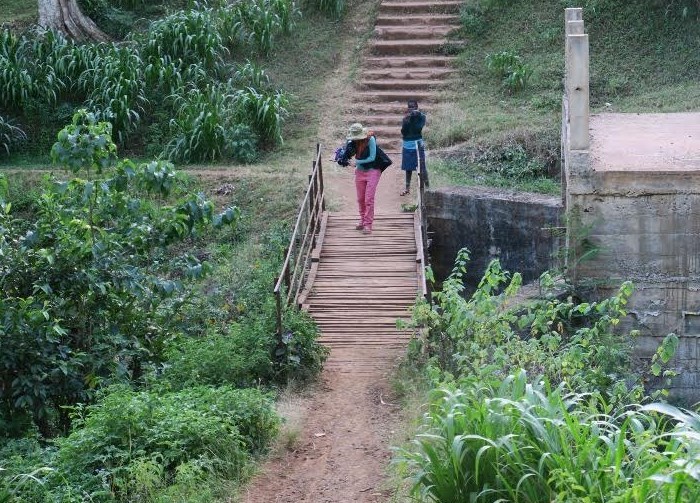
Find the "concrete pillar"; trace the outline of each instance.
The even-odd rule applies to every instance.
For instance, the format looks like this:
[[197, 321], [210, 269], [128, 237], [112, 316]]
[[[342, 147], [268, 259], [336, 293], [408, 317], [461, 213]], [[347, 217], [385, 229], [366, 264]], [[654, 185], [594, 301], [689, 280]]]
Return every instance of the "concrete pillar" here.
[[565, 25], [570, 21], [581, 21], [583, 18], [582, 13], [583, 9], [579, 7], [574, 8], [565, 8]]
[[567, 35], [577, 35], [584, 34], [584, 22], [581, 20], [575, 20], [567, 22]]
[[569, 147], [573, 150], [588, 150], [589, 146], [589, 48], [588, 34], [572, 34], [566, 36], [566, 50], [568, 62], [568, 69], [566, 77], [566, 92], [569, 104]]

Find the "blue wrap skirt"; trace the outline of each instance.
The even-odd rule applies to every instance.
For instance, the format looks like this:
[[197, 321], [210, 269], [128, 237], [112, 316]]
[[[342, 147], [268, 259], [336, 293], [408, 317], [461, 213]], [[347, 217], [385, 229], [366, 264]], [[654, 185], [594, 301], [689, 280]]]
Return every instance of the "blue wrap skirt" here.
[[401, 169], [405, 171], [414, 171], [417, 169], [419, 156], [423, 170], [425, 170], [425, 155], [424, 142], [420, 139], [418, 142], [418, 149], [415, 148], [407, 148], [407, 145], [414, 147], [416, 142], [404, 142], [402, 150], [402, 160]]

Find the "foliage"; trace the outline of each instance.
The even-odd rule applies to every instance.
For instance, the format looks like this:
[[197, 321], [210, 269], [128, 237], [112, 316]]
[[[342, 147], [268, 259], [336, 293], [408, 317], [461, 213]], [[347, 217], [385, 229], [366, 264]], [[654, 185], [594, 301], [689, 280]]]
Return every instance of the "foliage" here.
[[286, 115], [289, 102], [286, 95], [278, 91], [267, 92], [258, 90], [252, 87], [247, 87], [237, 91], [236, 96], [237, 103], [242, 120], [246, 123], [250, 123], [255, 131], [262, 137], [273, 143], [282, 143], [282, 138], [281, 127], [284, 116]]
[[346, 5], [345, 0], [308, 0], [308, 4], [314, 9], [318, 11], [326, 14], [330, 16], [334, 19], [340, 19], [345, 11]]
[[522, 62], [521, 57], [510, 51], [502, 51], [497, 53], [486, 55], [486, 65], [490, 72], [500, 79], [504, 88], [510, 93], [521, 91], [527, 84], [532, 72], [532, 70], [530, 66]]
[[81, 73], [79, 80], [79, 86], [89, 91], [87, 105], [91, 110], [102, 111], [105, 118], [109, 119], [120, 141], [124, 140], [127, 134], [133, 130], [140, 120], [140, 115], [148, 101], [146, 96], [145, 81], [143, 72], [144, 66], [139, 55], [130, 47], [111, 47], [107, 50], [100, 53], [92, 63], [92, 70]]
[[128, 376], [138, 380], [143, 365], [159, 357], [165, 335], [158, 320], [171, 315], [187, 292], [187, 284], [204, 273], [208, 267], [190, 254], [166, 257], [167, 248], [213, 225], [223, 225], [236, 221], [238, 210], [234, 207], [214, 216], [212, 205], [199, 196], [189, 196], [173, 205], [163, 204], [168, 195], [177, 194], [178, 183], [172, 164], [160, 162], [137, 165], [127, 160], [118, 162], [108, 123], [97, 123], [93, 114], [77, 113], [72, 124], [60, 132], [52, 153], [54, 159], [77, 174], [85, 173], [88, 179], [56, 180], [44, 189], [37, 203], [37, 212], [28, 219], [12, 216], [10, 204], [4, 204], [0, 219], [0, 253], [4, 258], [0, 271], [0, 298], [2, 357], [0, 364], [0, 404], [3, 421], [20, 421], [23, 411], [30, 414], [46, 435], [54, 423], [64, 429], [68, 423], [64, 407], [90, 400], [98, 386]]
[[[636, 375], [630, 364], [630, 335], [619, 329], [633, 285], [625, 281], [615, 296], [595, 302], [578, 302], [547, 272], [540, 277], [540, 297], [514, 306], [521, 279], [502, 270], [498, 261], [491, 261], [474, 295], [465, 299], [463, 281], [470, 254], [465, 248], [459, 252], [452, 274], [433, 296], [434, 306], [419, 302], [414, 311], [414, 323], [430, 330], [424, 342], [428, 373], [436, 387], [421, 431], [410, 447], [400, 450], [397, 461], [407, 468], [413, 481], [413, 495], [420, 501], [453, 502], [568, 502], [572, 501], [613, 502], [696, 501], [699, 496], [700, 471], [697, 463], [699, 415], [662, 404], [638, 405], [647, 401], [641, 373]], [[661, 366], [671, 362], [679, 339], [670, 333], [655, 354], [650, 374], [670, 376]]]
[[419, 501], [452, 502], [478, 501], [555, 502], [583, 501], [605, 503], [613, 501], [642, 502], [668, 501], [691, 502], [700, 498], [700, 477], [697, 459], [700, 416], [665, 405], [633, 406], [614, 414], [603, 412], [607, 407], [596, 394], [568, 393], [562, 388], [551, 389], [545, 380], [529, 380], [523, 370], [500, 381], [484, 371], [461, 382], [459, 387], [437, 389], [425, 417], [423, 432], [416, 437], [410, 450], [402, 450], [400, 460], [408, 464], [415, 475], [413, 490]]
[[[542, 374], [555, 385], [562, 383], [569, 389], [579, 392], [598, 392], [607, 402], [615, 405], [641, 399], [643, 395], [640, 376], [633, 373], [630, 360], [630, 334], [618, 333], [619, 322], [626, 314], [625, 307], [633, 290], [629, 281], [622, 284], [617, 295], [597, 302], [577, 302], [571, 297], [559, 298], [556, 293], [556, 284], [549, 273], [544, 273], [539, 282], [544, 296], [518, 311], [510, 308], [509, 303], [519, 290], [521, 278], [518, 273], [511, 275], [495, 260], [490, 263], [475, 293], [468, 300], [463, 297], [463, 278], [469, 258], [469, 251], [464, 249], [459, 252], [453, 272], [443, 284], [442, 290], [434, 293], [433, 307], [426, 304], [417, 305], [414, 314], [414, 324], [428, 327], [430, 335], [426, 340], [428, 354], [434, 355], [439, 369], [454, 376], [473, 375], [480, 368], [493, 366], [502, 377], [523, 368], [532, 374]], [[668, 362], [673, 351], [673, 344], [665, 347], [663, 361]]]
[[293, 27], [295, 19], [301, 14], [293, 0], [246, 0], [242, 2], [236, 2], [230, 7], [232, 18], [222, 20], [224, 25], [233, 28], [232, 33], [238, 34], [239, 38], [249, 47], [253, 48], [264, 56], [269, 55], [273, 49], [275, 37], [281, 33], [289, 33]]
[[166, 146], [163, 153], [169, 158], [190, 161], [214, 160], [221, 158], [232, 158], [245, 162], [252, 162], [257, 154], [257, 137], [248, 125], [237, 121], [237, 106], [236, 97], [229, 85], [209, 85], [203, 90], [192, 88], [184, 95], [173, 95], [172, 100], [177, 113], [170, 123], [174, 138]]
[[[0, 496], [3, 490], [18, 499], [8, 501], [155, 501], [170, 494], [174, 496], [176, 489], [195, 494], [194, 486], [199, 485], [201, 491], [210, 479], [217, 476], [237, 479], [242, 476], [252, 456], [261, 453], [278, 430], [280, 421], [274, 410], [273, 397], [254, 389], [240, 390], [229, 387], [198, 386], [172, 393], [162, 391], [134, 392], [123, 386], [114, 386], [94, 405], [74, 408], [74, 432], [56, 441], [56, 448], [42, 451], [36, 441], [29, 439], [11, 441], [2, 449], [4, 476], [0, 471]], [[190, 501], [207, 501], [193, 497]]]
[[243, 316], [239, 321], [233, 324], [227, 334], [210, 333], [200, 338], [184, 338], [172, 342], [168, 347], [166, 360], [158, 377], [158, 382], [165, 382], [169, 388], [178, 389], [196, 384], [227, 385], [246, 387], [262, 384], [269, 385], [274, 384], [283, 385], [291, 381], [306, 381], [316, 376], [321, 370], [327, 351], [316, 342], [317, 328], [308, 315], [291, 309], [285, 312], [283, 322], [286, 331], [279, 345], [275, 330], [276, 308], [272, 299], [249, 315]]
[[143, 59], [148, 64], [167, 56], [172, 62], [177, 62], [181, 70], [191, 65], [201, 65], [207, 72], [218, 70], [223, 63], [227, 51], [223, 45], [222, 33], [216, 27], [214, 15], [212, 9], [203, 8], [197, 9], [178, 11], [162, 19], [154, 21], [151, 25], [146, 39], [141, 50]]
[[[53, 32], [28, 32], [17, 36], [7, 28], [0, 31], [0, 113], [19, 117], [31, 125], [26, 131], [32, 139], [36, 132], [50, 127], [56, 108], [86, 107], [112, 123], [114, 135], [122, 146], [137, 132], [153, 133], [168, 147], [164, 150], [175, 159], [191, 161], [212, 160], [225, 157], [244, 162], [255, 160], [259, 145], [281, 143], [281, 126], [289, 101], [285, 94], [272, 88], [262, 70], [257, 71], [260, 78], [235, 88], [221, 82], [232, 56], [226, 46], [236, 50], [238, 57], [249, 56], [251, 49], [269, 55], [278, 36], [288, 35], [301, 12], [291, 0], [247, 0], [233, 4], [221, 0], [215, 8], [195, 3], [191, 8], [176, 11], [151, 23], [147, 31], [135, 31], [121, 44], [76, 44]], [[151, 118], [165, 115], [175, 115], [171, 138], [164, 138], [159, 128], [150, 127]], [[179, 95], [186, 103], [166, 98]], [[103, 2], [98, 1], [91, 7], [98, 11]], [[145, 138], [144, 144], [148, 146], [154, 139]], [[235, 103], [225, 102], [235, 95]], [[138, 142], [129, 145], [139, 149]]]
[[26, 133], [21, 128], [17, 126], [9, 119], [6, 119], [0, 115], [0, 147], [5, 150], [5, 152], [9, 155], [11, 146], [19, 142], [24, 141], [27, 139]]

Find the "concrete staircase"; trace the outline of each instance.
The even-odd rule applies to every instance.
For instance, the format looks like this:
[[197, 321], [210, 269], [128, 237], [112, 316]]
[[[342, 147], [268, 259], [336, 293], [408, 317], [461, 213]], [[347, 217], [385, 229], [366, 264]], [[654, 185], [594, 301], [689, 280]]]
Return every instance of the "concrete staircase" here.
[[346, 115], [346, 123], [359, 122], [375, 132], [379, 145], [389, 153], [401, 153], [400, 125], [409, 99], [417, 99], [422, 110], [428, 114], [428, 125], [429, 129], [431, 108], [437, 100], [439, 92], [455, 74], [452, 64], [454, 57], [445, 54], [445, 48], [451, 45], [460, 45], [459, 41], [447, 40], [448, 33], [459, 26], [459, 9], [463, 2], [459, 0], [383, 0], [380, 6], [373, 37], [370, 43], [369, 56], [364, 59], [359, 83], [355, 91], [353, 102]]

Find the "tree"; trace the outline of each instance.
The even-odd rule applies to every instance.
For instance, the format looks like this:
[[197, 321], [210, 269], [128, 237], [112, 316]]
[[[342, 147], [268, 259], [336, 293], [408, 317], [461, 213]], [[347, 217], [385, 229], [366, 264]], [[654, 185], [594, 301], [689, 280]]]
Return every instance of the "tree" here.
[[70, 38], [79, 41], [91, 40], [92, 41], [108, 41], [109, 37], [87, 16], [83, 14], [78, 5], [76, 0], [38, 0], [39, 25], [45, 28], [59, 31], [65, 34]]

